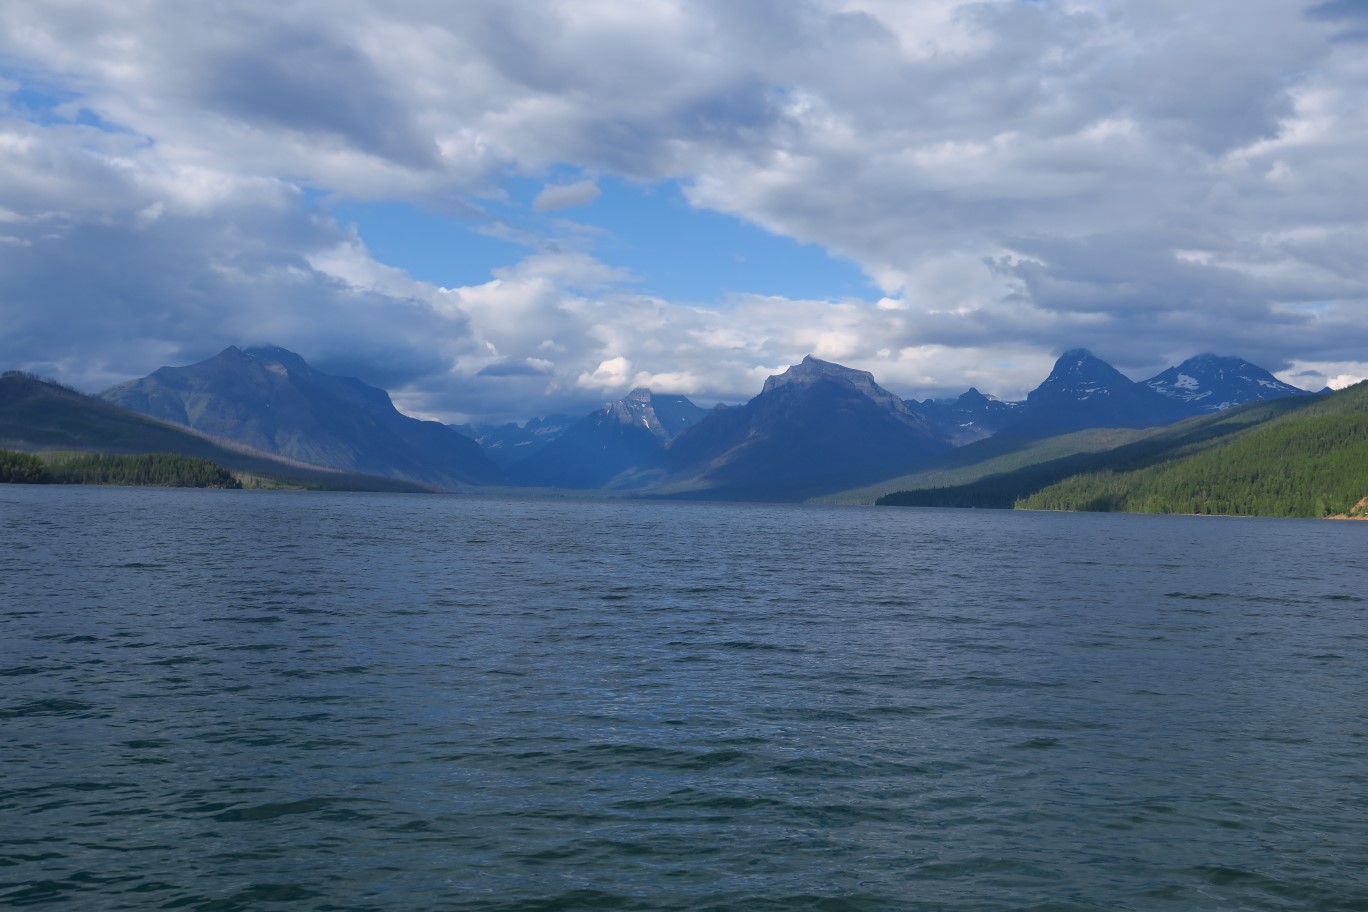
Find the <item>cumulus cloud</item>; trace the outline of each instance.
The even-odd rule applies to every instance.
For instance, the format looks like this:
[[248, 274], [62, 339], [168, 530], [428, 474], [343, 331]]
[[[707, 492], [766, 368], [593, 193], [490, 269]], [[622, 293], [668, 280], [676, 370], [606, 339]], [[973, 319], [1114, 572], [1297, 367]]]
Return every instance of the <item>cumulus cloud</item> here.
[[[226, 9], [149, 0], [136, 4], [7, 4], [0, 8], [0, 96], [0, 310], [3, 365], [38, 370], [90, 388], [253, 340], [289, 346], [325, 366], [395, 388], [397, 400], [423, 415], [510, 418], [583, 407], [642, 382], [730, 402], [754, 393], [765, 374], [812, 353], [867, 369], [906, 396], [977, 387], [1014, 397], [1038, 382], [1059, 350], [1084, 344], [1136, 377], [1203, 350], [1242, 355], [1306, 384], [1368, 374], [1368, 180], [1360, 162], [1368, 142], [1362, 5], [1348, 2], [1127, 0], [1057, 3], [861, 0], [750, 4], [697, 0], [626, 4], [477, 0], [454, 4], [339, 0], [323, 18], [310, 5], [249, 0]], [[802, 300], [750, 294], [686, 303], [671, 300], [582, 239], [511, 232], [530, 249], [515, 262], [491, 263], [488, 281], [441, 289], [387, 266], [328, 212], [326, 199], [392, 199], [477, 212], [514, 175], [543, 184], [531, 210], [572, 212], [600, 197], [598, 180], [555, 183], [559, 168], [644, 183], [678, 181], [691, 205], [724, 213], [855, 262], [880, 288], [871, 299]]]

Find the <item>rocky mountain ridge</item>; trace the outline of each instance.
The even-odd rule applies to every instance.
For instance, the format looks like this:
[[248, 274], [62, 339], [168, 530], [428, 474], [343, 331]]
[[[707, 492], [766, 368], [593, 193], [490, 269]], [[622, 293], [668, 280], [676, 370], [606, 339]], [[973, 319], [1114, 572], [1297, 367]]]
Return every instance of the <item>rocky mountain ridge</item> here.
[[759, 394], [744, 404], [703, 409], [685, 397], [639, 388], [579, 419], [556, 416], [492, 428], [445, 426], [400, 415], [385, 392], [356, 379], [326, 375], [284, 348], [232, 349], [185, 368], [166, 368], [106, 392], [105, 398], [147, 414], [297, 459], [448, 487], [495, 483], [558, 488], [615, 488], [670, 496], [794, 499], [892, 477], [922, 467], [960, 446], [996, 436], [1003, 440], [1034, 439], [1080, 429], [1154, 427], [1238, 403], [1306, 394], [1243, 360], [1202, 354], [1144, 381], [1134, 382], [1084, 348], [1064, 352], [1043, 382], [1021, 402], [1005, 402], [972, 389], [953, 400], [905, 400], [879, 385], [871, 373], [809, 356], [766, 380]]
[[211, 358], [185, 367], [162, 367], [145, 378], [121, 384], [101, 394], [101, 398], [124, 408], [267, 452], [318, 465], [449, 488], [498, 482], [502, 475], [476, 443], [444, 425], [403, 415], [395, 408], [387, 392], [354, 378], [333, 376], [311, 367], [297, 354], [275, 347], [241, 349], [231, 346]]

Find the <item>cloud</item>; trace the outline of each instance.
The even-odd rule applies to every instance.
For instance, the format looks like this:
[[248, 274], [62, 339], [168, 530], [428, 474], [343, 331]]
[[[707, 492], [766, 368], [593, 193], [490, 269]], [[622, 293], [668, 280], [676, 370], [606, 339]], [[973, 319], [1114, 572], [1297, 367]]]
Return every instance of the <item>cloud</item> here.
[[538, 193], [533, 202], [533, 209], [538, 212], [547, 212], [577, 206], [582, 206], [590, 204], [600, 197], [602, 191], [593, 180], [585, 180], [566, 185], [548, 185]]
[[593, 372], [581, 374], [577, 380], [578, 385], [586, 388], [611, 392], [621, 389], [628, 381], [631, 375], [632, 363], [624, 357], [619, 356], [602, 361]]
[[[303, 6], [247, 0], [228, 9], [153, 0], [134, 5], [0, 5], [1, 92], [9, 101], [0, 118], [0, 359], [91, 388], [251, 340], [285, 345], [326, 366], [394, 387], [397, 400], [425, 414], [525, 418], [538, 411], [578, 410], [641, 380], [731, 402], [754, 393], [764, 375], [813, 351], [867, 369], [905, 395], [965, 388], [1020, 396], [1060, 349], [1084, 344], [1136, 376], [1206, 349], [1328, 379], [1368, 374], [1368, 183], [1360, 163], [1368, 141], [1368, 70], [1354, 38], [1364, 26], [1363, 4], [1349, 2], [1085, 0], [1067, 3], [841, 0], [738, 4], [714, 0], [661, 0], [643, 4], [341, 1], [322, 19]], [[598, 180], [558, 183], [564, 173], [679, 183], [691, 205], [724, 213], [854, 262], [880, 286], [875, 299], [807, 300], [745, 294], [686, 304], [612, 262], [613, 241], [544, 228], [599, 198]], [[542, 186], [531, 210], [564, 217], [496, 227], [530, 248], [514, 262], [491, 263], [487, 280], [448, 289], [417, 281], [381, 261], [327, 210], [329, 200], [401, 199], [446, 211], [480, 211], [492, 200], [508, 205], [511, 177]]]
[[552, 362], [542, 359], [510, 359], [490, 364], [481, 368], [476, 375], [480, 377], [540, 377], [550, 375], [554, 366]]

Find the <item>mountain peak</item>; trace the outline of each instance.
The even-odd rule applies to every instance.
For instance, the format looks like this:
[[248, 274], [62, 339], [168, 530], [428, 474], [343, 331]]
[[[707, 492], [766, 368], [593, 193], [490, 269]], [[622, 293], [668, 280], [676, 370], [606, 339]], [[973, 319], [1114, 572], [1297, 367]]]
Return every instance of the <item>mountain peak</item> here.
[[1059, 356], [1054, 365], [1050, 377], [1054, 378], [1065, 377], [1080, 377], [1105, 378], [1109, 381], [1128, 383], [1132, 382], [1109, 363], [1085, 348], [1075, 348], [1066, 351]]
[[787, 386], [809, 386], [821, 382], [835, 382], [854, 389], [875, 402], [900, 411], [906, 411], [906, 406], [901, 399], [879, 386], [870, 372], [852, 368], [819, 359], [809, 354], [797, 365], [791, 366], [781, 374], [770, 376], [763, 385], [762, 394], [770, 393]]
[[1172, 367], [1145, 381], [1144, 385], [1169, 399], [1185, 404], [1198, 413], [1217, 411], [1247, 402], [1310, 394], [1305, 391], [1279, 380], [1266, 370], [1241, 358], [1204, 353], [1188, 359], [1176, 367]]
[[660, 439], [668, 439], [698, 421], [706, 412], [683, 396], [655, 395], [649, 388], [636, 387], [621, 399], [606, 404], [598, 414], [612, 422], [626, 425], [641, 426]]
[[290, 370], [297, 371], [309, 371], [313, 370], [299, 354], [277, 346], [256, 346], [238, 350], [230, 345], [230, 349], [239, 351], [245, 356], [253, 360], [267, 364], [278, 364]]
[[195, 430], [299, 461], [446, 487], [497, 480], [498, 472], [474, 443], [450, 428], [400, 414], [385, 391], [350, 377], [336, 377], [312, 368], [298, 355], [280, 347], [228, 348], [208, 360], [183, 367], [162, 367], [145, 378], [107, 390], [103, 399], [162, 420], [187, 425]]
[[1087, 427], [1147, 427], [1168, 423], [1182, 416], [1181, 410], [1152, 390], [1135, 383], [1111, 365], [1082, 348], [1074, 348], [1061, 355], [1047, 379], [1029, 394], [1016, 429], [1028, 429], [1033, 433], [1061, 433]]

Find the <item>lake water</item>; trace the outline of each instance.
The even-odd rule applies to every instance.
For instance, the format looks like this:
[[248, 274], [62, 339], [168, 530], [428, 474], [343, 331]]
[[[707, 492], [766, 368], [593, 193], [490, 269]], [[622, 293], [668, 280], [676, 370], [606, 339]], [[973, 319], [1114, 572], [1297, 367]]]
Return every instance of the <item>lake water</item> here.
[[1368, 524], [1008, 512], [0, 486], [0, 905], [77, 909], [594, 910], [1366, 910], [1368, 893]]

